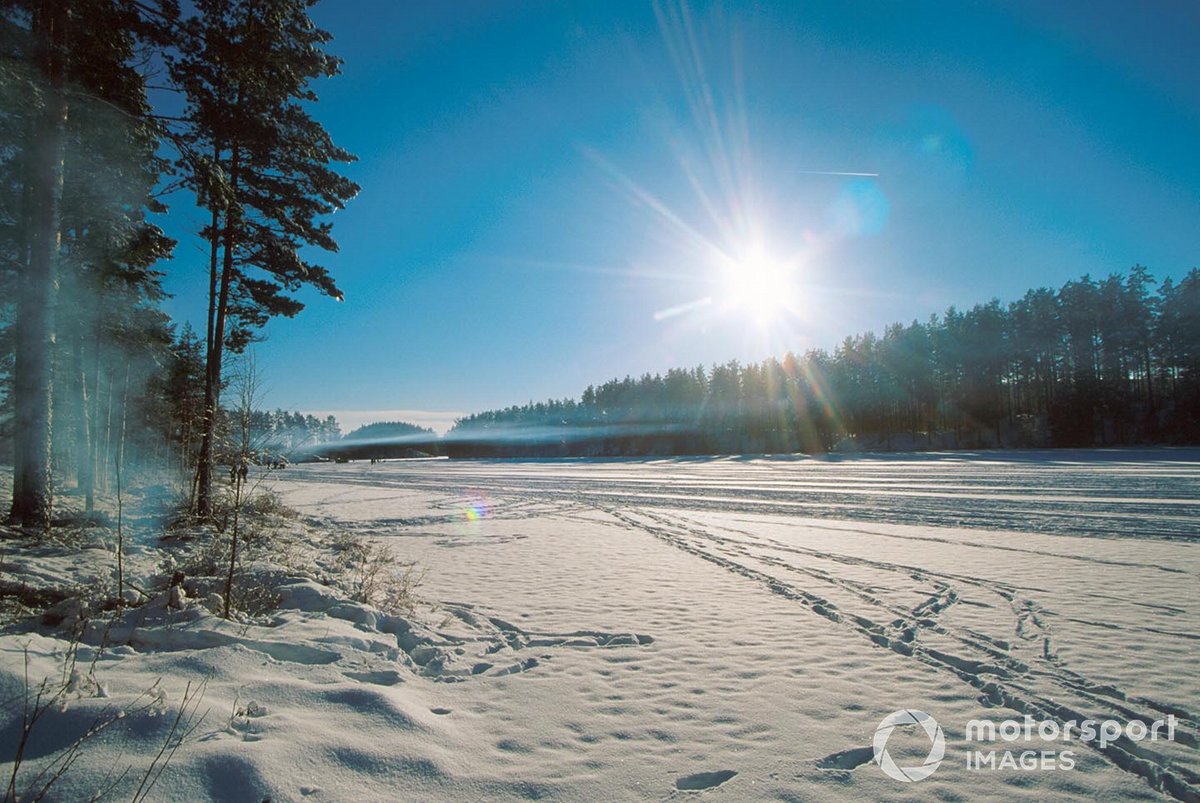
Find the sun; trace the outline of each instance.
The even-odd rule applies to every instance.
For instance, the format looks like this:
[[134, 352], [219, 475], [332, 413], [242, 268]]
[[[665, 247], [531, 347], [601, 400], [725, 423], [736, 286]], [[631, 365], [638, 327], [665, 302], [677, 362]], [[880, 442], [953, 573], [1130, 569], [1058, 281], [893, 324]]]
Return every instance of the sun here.
[[795, 282], [792, 269], [788, 264], [775, 260], [761, 252], [753, 252], [742, 259], [729, 261], [723, 268], [721, 280], [722, 303], [731, 309], [746, 315], [759, 324], [768, 324], [777, 319], [789, 309], [795, 290]]

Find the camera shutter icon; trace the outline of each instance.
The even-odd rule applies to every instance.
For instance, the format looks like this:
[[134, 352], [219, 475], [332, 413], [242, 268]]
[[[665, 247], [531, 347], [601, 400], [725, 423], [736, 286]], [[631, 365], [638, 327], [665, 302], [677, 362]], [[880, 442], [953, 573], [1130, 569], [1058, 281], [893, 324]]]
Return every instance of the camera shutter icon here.
[[[886, 716], [879, 724], [873, 738], [874, 759], [886, 775], [904, 783], [924, 780], [936, 771], [943, 759], [945, 751], [945, 738], [942, 730], [935, 719], [925, 712], [914, 710], [900, 710]], [[930, 751], [922, 764], [909, 767], [900, 767], [889, 754], [886, 748], [889, 737], [897, 726], [919, 724], [928, 736], [931, 743]]]

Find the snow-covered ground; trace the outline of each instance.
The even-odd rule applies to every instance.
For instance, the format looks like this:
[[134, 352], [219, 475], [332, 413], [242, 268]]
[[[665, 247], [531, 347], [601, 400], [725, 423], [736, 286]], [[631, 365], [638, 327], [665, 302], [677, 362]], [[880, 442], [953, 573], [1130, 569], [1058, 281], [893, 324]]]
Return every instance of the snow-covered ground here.
[[[296, 466], [269, 480], [312, 533], [350, 533], [385, 543], [424, 572], [415, 613], [388, 616], [340, 597], [312, 570], [277, 579], [282, 608], [269, 622], [227, 624], [194, 605], [183, 613], [148, 605], [118, 620], [91, 674], [103, 689], [72, 693], [59, 743], [114, 701], [135, 712], [99, 736], [57, 787], [66, 800], [85, 793], [109, 767], [133, 764], [135, 780], [161, 746], [187, 682], [203, 683], [207, 719], [176, 752], [150, 798], [263, 800], [724, 799], [1194, 799], [1200, 788], [1197, 724], [1200, 719], [1200, 450], [1113, 451], [865, 456], [838, 459], [754, 458], [603, 461], [413, 461]], [[871, 747], [882, 719], [896, 711], [922, 711], [936, 719], [946, 744], [942, 764], [926, 779], [907, 783], [886, 775]], [[1154, 722], [1171, 716], [1174, 739], [1048, 742], [1036, 736], [1041, 721]], [[61, 667], [61, 638], [35, 634], [0, 638], [3, 698], [19, 699], [23, 643], [35, 678]], [[910, 769], [931, 758], [932, 739], [918, 726], [897, 727], [884, 746], [895, 764]], [[1011, 741], [965, 740], [968, 721], [1029, 718], [1034, 732]], [[136, 712], [135, 697], [161, 677], [162, 712]], [[1034, 750], [1037, 768], [1001, 767], [1006, 750], [1019, 762]], [[975, 751], [995, 753], [996, 768], [967, 766]], [[12, 720], [0, 746], [13, 744]]]

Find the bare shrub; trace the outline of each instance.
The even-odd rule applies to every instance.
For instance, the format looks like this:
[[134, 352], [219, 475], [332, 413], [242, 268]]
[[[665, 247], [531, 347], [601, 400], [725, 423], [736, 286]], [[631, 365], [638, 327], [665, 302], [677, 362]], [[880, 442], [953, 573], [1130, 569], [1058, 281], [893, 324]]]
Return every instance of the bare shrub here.
[[242, 508], [247, 515], [261, 517], [276, 517], [288, 519], [297, 519], [299, 514], [294, 510], [285, 505], [277, 494], [269, 490], [261, 490], [246, 500]]
[[415, 563], [408, 565], [398, 577], [391, 572], [391, 582], [385, 582], [380, 585], [376, 597], [368, 602], [383, 612], [395, 615], [410, 615], [414, 613], [419, 600], [416, 591], [423, 581], [426, 573], [425, 569], [419, 569]]
[[264, 582], [257, 582], [254, 573], [241, 573], [235, 579], [231, 602], [233, 608], [246, 616], [254, 618], [265, 616], [278, 610], [283, 598], [271, 584]]
[[[415, 563], [404, 564], [398, 560], [392, 547], [350, 536], [339, 539], [342, 548], [339, 558], [345, 568], [347, 589], [354, 600], [371, 605], [387, 613], [400, 614], [414, 612], [418, 600], [415, 592], [425, 577], [425, 570], [419, 570]], [[396, 568], [404, 566], [404, 571], [397, 576]]]
[[188, 577], [211, 577], [217, 575], [228, 549], [219, 533], [212, 531], [208, 531], [186, 556], [181, 563], [181, 568]]
[[[47, 677], [35, 684], [30, 680], [28, 647], [24, 651], [24, 689], [20, 705], [20, 726], [11, 762], [12, 768], [4, 794], [4, 801], [40, 801], [53, 796], [53, 787], [72, 767], [101, 733], [117, 722], [144, 713], [165, 710], [167, 696], [159, 681], [139, 695], [130, 705], [122, 707], [110, 706], [101, 711], [75, 740], [51, 756], [36, 773], [24, 772], [26, 752], [35, 733], [52, 725], [43, 725], [52, 711], [63, 709], [71, 696], [108, 697], [107, 689], [95, 679], [95, 660], [86, 676], [82, 676], [77, 666], [79, 640], [71, 640], [58, 677]], [[158, 752], [142, 776], [132, 800], [143, 801], [166, 769], [178, 748], [200, 725], [208, 713], [197, 714], [205, 692], [205, 682], [194, 687], [190, 681], [185, 688], [179, 710]], [[128, 765], [117, 774], [115, 766], [102, 781], [101, 786], [92, 799], [97, 800], [107, 795], [131, 774], [134, 766]]]
[[222, 599], [222, 607], [215, 613], [231, 619], [235, 612], [255, 617], [277, 610], [281, 598], [272, 588], [262, 583], [259, 574], [245, 569], [248, 564], [262, 560], [300, 571], [310, 567], [297, 538], [288, 538], [286, 523], [299, 515], [283, 505], [276, 494], [263, 490], [250, 493], [238, 500], [239, 493], [214, 497], [214, 515], [231, 523], [227, 528], [207, 527], [200, 536], [192, 537], [190, 550], [179, 566], [193, 582], [208, 587], [202, 580], [220, 578], [221, 586], [215, 589]]

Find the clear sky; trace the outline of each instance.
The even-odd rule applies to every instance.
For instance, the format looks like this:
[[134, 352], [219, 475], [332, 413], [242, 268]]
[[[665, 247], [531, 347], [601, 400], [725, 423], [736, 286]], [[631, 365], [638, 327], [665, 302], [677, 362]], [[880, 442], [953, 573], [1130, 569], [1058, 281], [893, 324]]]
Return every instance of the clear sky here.
[[[612, 377], [834, 346], [843, 336], [998, 297], [1008, 302], [1032, 288], [1146, 264], [1157, 277], [1179, 276], [1200, 262], [1200, 4], [1192, 0], [1052, 2], [841, 2], [556, 2], [325, 0], [312, 12], [345, 62], [342, 76], [319, 84], [316, 114], [340, 144], [360, 157], [347, 171], [364, 188], [333, 227], [342, 250], [325, 259], [347, 297], [344, 305], [312, 294], [299, 318], [272, 322], [256, 350], [273, 406], [338, 414], [346, 429], [371, 419], [403, 417], [444, 430], [452, 414], [569, 395]], [[194, 241], [182, 241], [168, 278], [175, 318], [203, 321], [206, 260]], [[172, 214], [172, 234], [197, 228], [202, 216], [179, 198]]]

